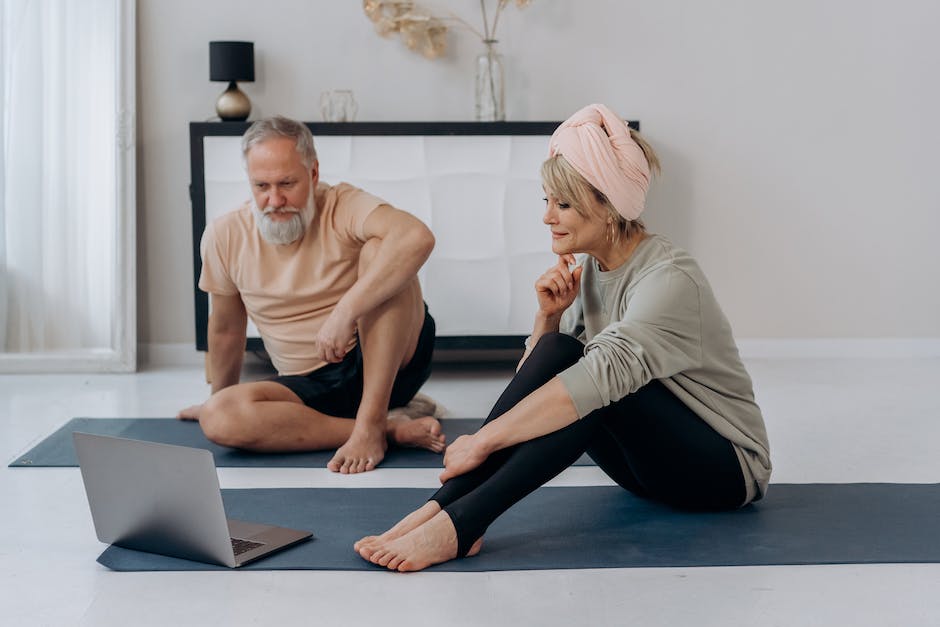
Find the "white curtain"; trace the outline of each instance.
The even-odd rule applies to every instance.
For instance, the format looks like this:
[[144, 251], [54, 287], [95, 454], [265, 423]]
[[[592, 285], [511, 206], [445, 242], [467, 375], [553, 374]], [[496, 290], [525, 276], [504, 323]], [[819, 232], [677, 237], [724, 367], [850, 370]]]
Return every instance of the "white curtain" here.
[[0, 40], [2, 59], [0, 194], [0, 352], [68, 351], [82, 349], [109, 349], [112, 345], [117, 240], [115, 180], [117, 167], [116, 46], [115, 38], [116, 4], [115, 0], [3, 0]]

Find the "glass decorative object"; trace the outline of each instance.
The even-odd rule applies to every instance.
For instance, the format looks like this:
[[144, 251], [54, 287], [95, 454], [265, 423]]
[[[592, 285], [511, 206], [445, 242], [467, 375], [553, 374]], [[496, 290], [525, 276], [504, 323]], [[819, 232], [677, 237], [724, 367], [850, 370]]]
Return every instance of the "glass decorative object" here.
[[354, 121], [358, 110], [358, 105], [351, 90], [343, 89], [337, 89], [335, 90], [322, 92], [320, 100], [321, 113], [324, 121], [329, 122], [350, 122]]
[[475, 58], [475, 118], [479, 121], [505, 121], [504, 82], [504, 67], [502, 59], [496, 50], [496, 33], [501, 15], [506, 8], [513, 5], [520, 10], [529, 6], [533, 0], [478, 0], [482, 29], [452, 12], [425, 8], [413, 0], [362, 0], [364, 12], [373, 23], [377, 32], [383, 36], [400, 35], [400, 39], [408, 49], [419, 53], [430, 59], [442, 57], [447, 50], [447, 34], [452, 24], [464, 28], [478, 37], [485, 47], [485, 51]]
[[488, 39], [484, 41], [485, 49], [476, 59], [475, 100], [475, 112], [477, 121], [505, 121], [504, 80], [503, 64], [501, 56], [496, 49], [497, 40]]

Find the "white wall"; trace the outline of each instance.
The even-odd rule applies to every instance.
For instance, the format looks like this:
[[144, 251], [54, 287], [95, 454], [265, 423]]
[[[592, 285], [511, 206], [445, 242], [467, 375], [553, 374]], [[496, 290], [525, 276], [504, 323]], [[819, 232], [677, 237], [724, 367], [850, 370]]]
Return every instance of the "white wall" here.
[[[646, 222], [698, 256], [740, 338], [940, 337], [940, 197], [936, 173], [940, 140], [938, 76], [940, 5], [933, 0], [664, 0], [636, 3], [619, 0], [535, 0], [528, 9], [505, 13], [498, 34], [508, 67], [507, 112], [510, 120], [560, 120], [588, 102], [605, 102], [625, 116], [641, 120], [644, 133], [660, 153], [665, 171], [651, 194]], [[468, 32], [456, 32], [447, 58], [430, 62], [375, 34], [358, 0], [200, 0], [138, 0], [139, 90], [139, 339], [150, 344], [193, 342], [193, 326], [188, 121], [209, 119], [223, 85], [208, 81], [208, 40], [243, 39], [255, 41], [256, 83], [242, 85], [254, 104], [251, 118], [278, 113], [306, 120], [319, 120], [319, 94], [323, 89], [345, 87], [356, 91], [360, 121], [472, 120], [472, 60], [479, 47]], [[455, 13], [477, 20], [476, 0], [450, 0]]]

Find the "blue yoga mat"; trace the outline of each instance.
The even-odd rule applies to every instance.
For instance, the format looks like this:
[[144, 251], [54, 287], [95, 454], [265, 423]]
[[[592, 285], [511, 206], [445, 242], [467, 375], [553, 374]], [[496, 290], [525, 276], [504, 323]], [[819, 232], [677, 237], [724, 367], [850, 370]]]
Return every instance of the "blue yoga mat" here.
[[[617, 487], [541, 487], [498, 519], [485, 535], [482, 553], [475, 557], [451, 561], [431, 568], [438, 571], [486, 571], [507, 570], [875, 563], [940, 562], [940, 484], [774, 484], [765, 499], [733, 512], [695, 513], [679, 511], [638, 498]], [[317, 539], [286, 549], [243, 568], [265, 570], [385, 570], [361, 559], [350, 547], [358, 538], [383, 531], [424, 502], [433, 491], [413, 488], [286, 488], [222, 490], [228, 516], [313, 531]], [[111, 546], [97, 559], [103, 566], [119, 571], [224, 569], [219, 567]]]
[[[256, 453], [219, 446], [206, 439], [197, 423], [168, 418], [74, 418], [27, 452], [8, 465], [12, 467], [77, 467], [78, 463], [73, 447], [71, 434], [75, 431], [206, 449], [212, 452], [217, 467], [324, 468], [333, 455], [333, 450], [299, 453]], [[390, 447], [380, 467], [385, 468], [442, 468], [442, 456], [423, 449]], [[482, 423], [482, 418], [442, 419], [442, 425], [448, 444], [461, 435], [475, 432]], [[589, 465], [594, 463], [584, 455], [575, 465]]]

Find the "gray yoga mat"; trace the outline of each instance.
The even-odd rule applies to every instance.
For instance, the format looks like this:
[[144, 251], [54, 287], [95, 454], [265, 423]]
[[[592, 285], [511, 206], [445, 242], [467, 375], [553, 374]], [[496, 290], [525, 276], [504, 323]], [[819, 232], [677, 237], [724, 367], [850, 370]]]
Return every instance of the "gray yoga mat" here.
[[[207, 449], [212, 452], [217, 467], [323, 468], [332, 457], [334, 451], [266, 454], [238, 450], [219, 446], [206, 439], [197, 423], [168, 418], [74, 418], [27, 452], [8, 465], [12, 467], [69, 467], [78, 466], [71, 435], [75, 431]], [[426, 450], [392, 447], [379, 467], [386, 468], [442, 468], [442, 456]], [[442, 419], [443, 430], [449, 443], [461, 435], [475, 432], [483, 422], [480, 418]], [[575, 465], [590, 465], [594, 462], [584, 455]]]
[[[774, 484], [765, 499], [737, 511], [716, 513], [694, 513], [679, 511], [638, 498], [617, 487], [542, 487], [512, 508], [488, 529], [480, 555], [436, 565], [429, 570], [457, 571], [818, 564], [940, 562], [940, 484]], [[432, 490], [408, 488], [286, 488], [222, 490], [228, 516], [311, 530], [316, 538], [244, 567], [263, 570], [383, 570], [353, 553], [353, 541], [384, 530], [427, 499]], [[224, 568], [110, 546], [97, 560], [113, 570], [212, 570]]]

